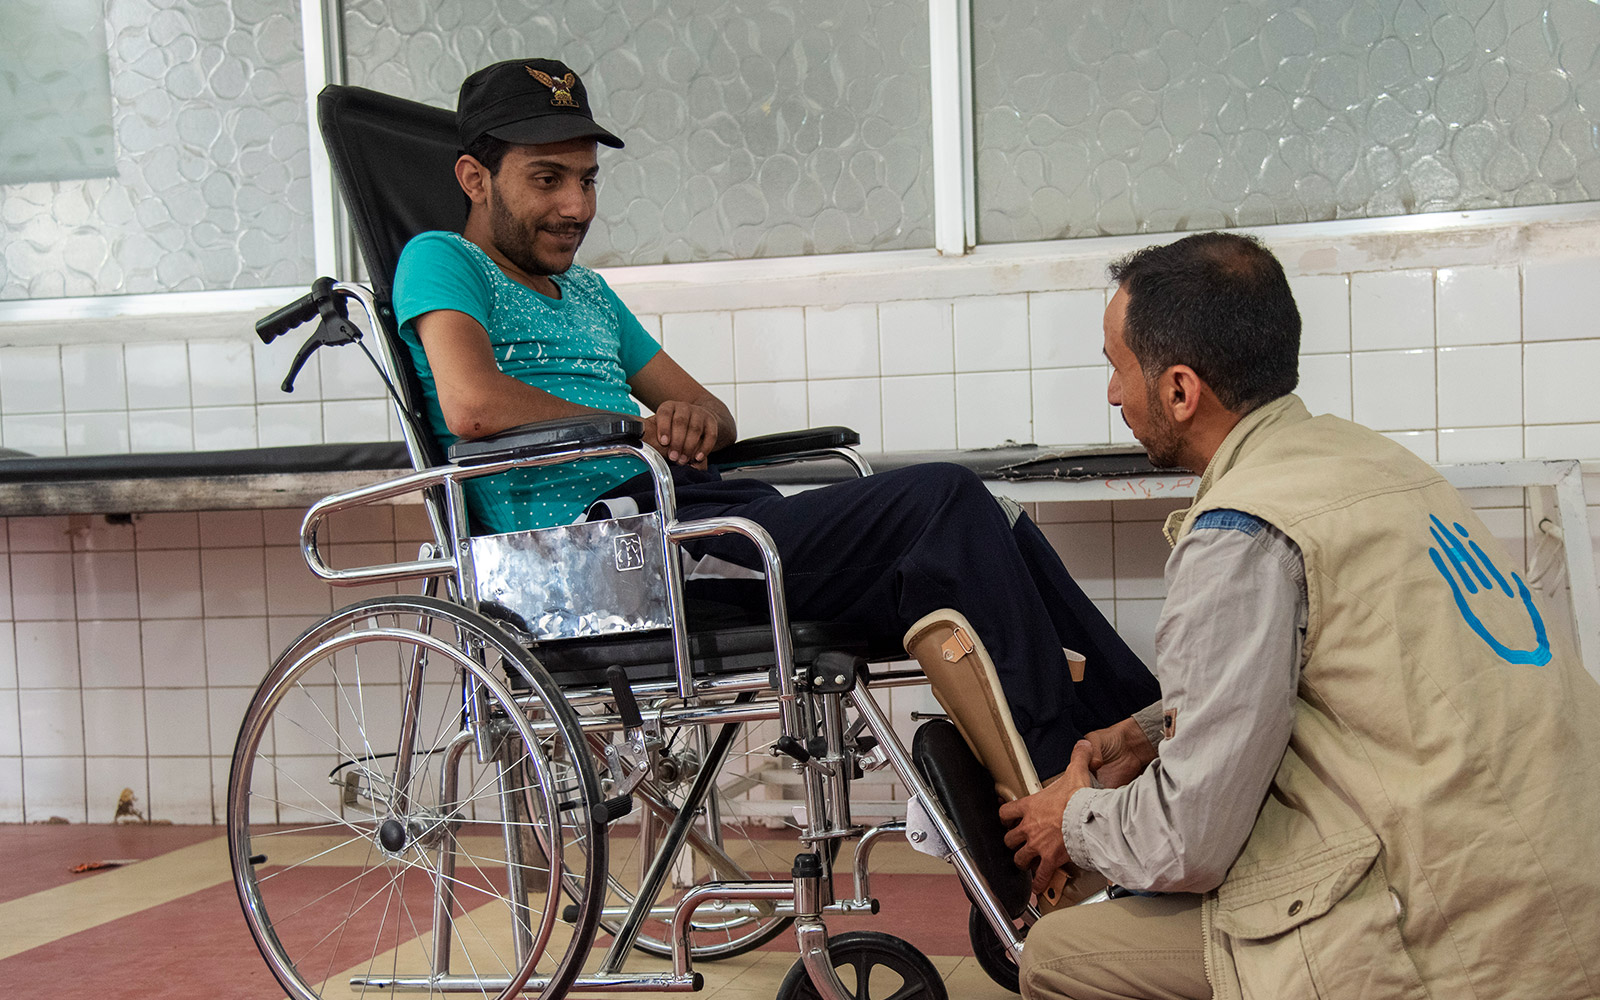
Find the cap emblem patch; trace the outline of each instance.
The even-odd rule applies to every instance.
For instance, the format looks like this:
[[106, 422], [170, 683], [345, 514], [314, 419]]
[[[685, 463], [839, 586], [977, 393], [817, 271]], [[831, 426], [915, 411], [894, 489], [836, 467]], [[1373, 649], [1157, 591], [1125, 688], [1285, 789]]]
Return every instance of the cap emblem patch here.
[[573, 99], [571, 91], [578, 81], [575, 73], [569, 72], [560, 78], [552, 78], [549, 74], [531, 67], [524, 67], [529, 74], [552, 91], [552, 106], [578, 108], [578, 103]]

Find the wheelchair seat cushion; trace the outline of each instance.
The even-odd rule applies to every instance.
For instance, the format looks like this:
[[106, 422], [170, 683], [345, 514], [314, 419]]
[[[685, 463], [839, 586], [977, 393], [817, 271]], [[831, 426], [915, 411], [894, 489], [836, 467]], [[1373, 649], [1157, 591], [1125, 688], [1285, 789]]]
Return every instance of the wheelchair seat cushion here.
[[[622, 666], [632, 682], [665, 680], [675, 676], [671, 633], [664, 630], [607, 637], [558, 640], [536, 643], [530, 649], [560, 687], [597, 685], [605, 683], [605, 670], [612, 665]], [[773, 635], [769, 623], [691, 631], [688, 647], [696, 675], [713, 675], [766, 670], [773, 665]], [[822, 623], [796, 623], [790, 629], [794, 657], [797, 665], [811, 664], [819, 654], [832, 650], [867, 656], [870, 647], [858, 628], [849, 625]]]

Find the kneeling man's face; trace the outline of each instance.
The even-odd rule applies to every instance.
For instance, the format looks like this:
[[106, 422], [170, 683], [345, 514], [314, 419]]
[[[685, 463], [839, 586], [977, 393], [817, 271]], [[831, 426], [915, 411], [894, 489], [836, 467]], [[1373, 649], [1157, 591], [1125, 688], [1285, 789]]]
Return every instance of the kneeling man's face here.
[[1133, 353], [1124, 342], [1124, 328], [1129, 297], [1125, 289], [1119, 288], [1105, 310], [1103, 325], [1104, 335], [1104, 353], [1113, 368], [1106, 395], [1110, 404], [1120, 408], [1123, 419], [1157, 468], [1174, 468], [1180, 465], [1179, 441], [1176, 428], [1168, 417], [1158, 397], [1158, 383], [1149, 379]]

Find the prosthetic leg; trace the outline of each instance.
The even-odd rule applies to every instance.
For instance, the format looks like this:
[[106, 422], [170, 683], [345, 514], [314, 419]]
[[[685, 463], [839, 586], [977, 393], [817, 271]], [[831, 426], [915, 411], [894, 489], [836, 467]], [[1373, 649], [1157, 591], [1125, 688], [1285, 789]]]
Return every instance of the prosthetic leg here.
[[[904, 648], [918, 661], [929, 678], [935, 696], [979, 762], [988, 771], [1000, 800], [1009, 801], [1037, 792], [1042, 786], [1006, 701], [993, 662], [971, 624], [957, 611], [945, 609], [928, 614], [913, 625], [904, 636]], [[1104, 880], [1095, 873], [1075, 869], [1058, 872], [1037, 902], [1041, 914], [1075, 902], [1104, 887]], [[1001, 826], [993, 802], [986, 813], [972, 806], [951, 808], [958, 826], [982, 828]], [[1082, 679], [1084, 658], [1067, 651], [1073, 681]], [[918, 759], [925, 771], [941, 767], [937, 758]], [[1005, 880], [1003, 873], [985, 873], [992, 883]], [[975, 839], [992, 839], [993, 830], [989, 830]], [[962, 830], [969, 841], [975, 838]]]

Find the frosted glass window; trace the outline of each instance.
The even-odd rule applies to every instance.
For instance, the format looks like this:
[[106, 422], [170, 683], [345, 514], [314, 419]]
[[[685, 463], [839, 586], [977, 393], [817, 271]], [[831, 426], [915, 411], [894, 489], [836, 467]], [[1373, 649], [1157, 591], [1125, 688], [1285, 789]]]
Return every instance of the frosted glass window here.
[[113, 173], [113, 151], [110, 76], [100, 0], [9, 0], [0, 7], [0, 144], [0, 183], [107, 176]]
[[474, 68], [503, 59], [532, 56], [560, 57], [582, 75], [599, 119], [627, 142], [626, 150], [601, 150], [600, 211], [578, 259], [592, 266], [932, 247], [931, 121], [928, 88], [927, 0], [798, 0], [778, 6], [766, 0], [569, 0], [531, 5], [521, 0], [345, 0], [347, 79], [376, 90], [453, 108], [460, 81]]
[[[110, 64], [110, 106], [114, 138], [110, 177], [0, 184], [0, 300], [299, 285], [314, 276], [307, 125], [298, 0], [94, 0], [84, 18], [103, 18], [99, 29]], [[62, 8], [82, 6], [78, 0], [23, 0]], [[90, 64], [73, 69], [87, 76], [104, 70]], [[10, 71], [10, 61], [0, 61], [0, 79]], [[77, 29], [91, 32], [91, 21], [82, 21]], [[0, 0], [8, 11], [16, 0]]]
[[1600, 194], [1600, 6], [1586, 0], [1256, 0], [974, 0], [978, 237], [987, 242], [1199, 229], [1588, 201]]

